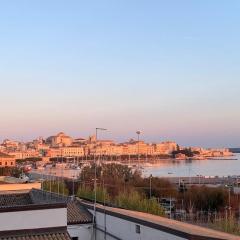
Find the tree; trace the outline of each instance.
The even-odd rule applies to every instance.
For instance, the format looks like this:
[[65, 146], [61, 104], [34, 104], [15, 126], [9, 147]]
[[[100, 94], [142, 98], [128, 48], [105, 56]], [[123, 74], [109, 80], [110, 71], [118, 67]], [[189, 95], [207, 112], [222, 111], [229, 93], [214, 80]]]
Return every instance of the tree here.
[[190, 206], [190, 201], [196, 210], [211, 211], [218, 211], [222, 208], [226, 206], [228, 197], [228, 193], [227, 193], [226, 189], [220, 187], [218, 188], [210, 188], [205, 186], [199, 187], [194, 186], [190, 188], [186, 194], [186, 201]]

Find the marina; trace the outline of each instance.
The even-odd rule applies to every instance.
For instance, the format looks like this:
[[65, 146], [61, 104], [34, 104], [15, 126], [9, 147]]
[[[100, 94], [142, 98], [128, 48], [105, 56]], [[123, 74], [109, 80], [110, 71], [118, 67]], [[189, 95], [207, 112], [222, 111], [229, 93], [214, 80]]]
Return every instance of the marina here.
[[[100, 163], [109, 164], [115, 163], [118, 164], [126, 165], [135, 170], [140, 170], [143, 176], [147, 177], [151, 176], [155, 177], [172, 178], [176, 178], [176, 179], [185, 177], [187, 178], [191, 177], [193, 180], [195, 176], [197, 182], [199, 182], [199, 178], [204, 179], [218, 179], [222, 178], [226, 179], [230, 176], [240, 176], [239, 168], [240, 170], [240, 155], [239, 153], [228, 159], [224, 158], [222, 159], [216, 158], [218, 159], [192, 160], [182, 160], [168, 159], [147, 161], [133, 161], [129, 162], [97, 160], [97, 164], [102, 164]], [[51, 164], [44, 167], [39, 167], [36, 169], [32, 169], [31, 173], [42, 175], [77, 179], [80, 175], [82, 170], [85, 166], [89, 166], [94, 161], [84, 161], [74, 161], [74, 164], [57, 164], [53, 167]]]

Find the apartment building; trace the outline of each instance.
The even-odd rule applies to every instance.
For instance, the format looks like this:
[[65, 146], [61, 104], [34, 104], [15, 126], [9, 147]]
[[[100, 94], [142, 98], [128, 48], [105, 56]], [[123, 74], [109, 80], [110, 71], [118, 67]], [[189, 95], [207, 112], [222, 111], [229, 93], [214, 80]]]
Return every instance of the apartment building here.
[[143, 141], [130, 141], [128, 142], [123, 144], [123, 155], [139, 155], [137, 154], [144, 155], [152, 155], [154, 152], [154, 148], [152, 144], [148, 144]]
[[3, 153], [0, 152], [0, 167], [14, 167], [16, 166], [16, 162], [15, 157], [7, 154]]
[[34, 149], [29, 149], [25, 151], [18, 151], [8, 152], [8, 154], [15, 157], [15, 159], [19, 159], [34, 158], [40, 157], [40, 155], [39, 151], [38, 151]]
[[154, 144], [154, 154], [156, 155], [167, 154], [171, 154], [172, 152], [177, 150], [177, 143], [175, 142], [169, 141], [165, 141], [167, 142], [157, 143], [159, 144]]
[[63, 147], [61, 148], [62, 156], [65, 157], [80, 157], [84, 156], [84, 148], [82, 147], [68, 146], [70, 147]]
[[71, 146], [73, 142], [73, 138], [70, 138], [72, 137], [66, 135], [65, 133], [61, 132], [56, 135], [57, 136], [52, 136], [46, 139], [46, 143], [50, 145], [52, 147], [56, 147]]

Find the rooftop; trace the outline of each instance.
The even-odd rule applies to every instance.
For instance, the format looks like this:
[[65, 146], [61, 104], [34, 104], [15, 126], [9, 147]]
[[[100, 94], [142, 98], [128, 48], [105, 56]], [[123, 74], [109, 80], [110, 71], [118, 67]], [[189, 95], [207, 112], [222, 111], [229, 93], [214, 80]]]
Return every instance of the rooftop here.
[[22, 211], [29, 208], [34, 209], [54, 208], [59, 207], [67, 207], [67, 221], [69, 225], [91, 223], [93, 219], [91, 213], [82, 205], [80, 201], [73, 198], [60, 195], [53, 193], [48, 192], [37, 189], [31, 189], [33, 190], [19, 191], [18, 192], [12, 191], [4, 192], [0, 193], [0, 212], [3, 211], [5, 212], [14, 210], [15, 211]]
[[[182, 237], [186, 237], [186, 239], [195, 239], [210, 240], [208, 239], [215, 240], [240, 240], [239, 236], [229, 234], [214, 230], [182, 222], [162, 217], [146, 213], [117, 208], [109, 207], [98, 204], [97, 207], [97, 211], [106, 213], [107, 214], [137, 223], [169, 233], [174, 233], [174, 235]], [[91, 208], [93, 208], [92, 204], [84, 201], [85, 205]]]
[[67, 221], [69, 225], [80, 224], [87, 223], [91, 223], [93, 219], [92, 215], [91, 214], [79, 201], [76, 200], [68, 202], [67, 207]]
[[29, 193], [18, 193], [14, 194], [0, 195], [0, 208], [4, 207], [13, 206], [17, 206], [33, 204], [33, 202], [31, 198]]
[[55, 228], [51, 229], [39, 229], [29, 230], [11, 231], [1, 232], [0, 240], [71, 240], [66, 228]]
[[0, 158], [13, 158], [15, 157], [1, 152], [0, 153]]

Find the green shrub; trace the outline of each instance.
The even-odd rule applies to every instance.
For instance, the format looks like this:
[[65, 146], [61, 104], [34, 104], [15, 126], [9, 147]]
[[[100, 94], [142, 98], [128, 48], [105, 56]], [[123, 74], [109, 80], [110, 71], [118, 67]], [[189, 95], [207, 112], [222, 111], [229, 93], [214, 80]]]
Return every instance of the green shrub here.
[[[96, 199], [95, 198], [95, 193], [93, 189], [89, 187], [85, 186], [80, 186], [77, 192], [77, 196], [80, 198], [84, 198], [92, 200]], [[108, 193], [107, 193], [106, 189], [98, 187], [97, 186], [96, 193], [96, 197], [97, 201], [102, 202], [110, 202], [110, 198]]]
[[68, 195], [69, 193], [67, 188], [65, 184], [66, 183], [64, 183], [60, 181], [44, 181], [43, 184], [43, 190], [57, 193], [65, 195]]
[[128, 193], [121, 193], [116, 197], [115, 202], [117, 206], [127, 209], [132, 210], [144, 212], [149, 213], [156, 215], [163, 216], [164, 214], [164, 212], [162, 208], [158, 203], [156, 199], [148, 199], [144, 196], [140, 195], [139, 193], [135, 191], [132, 191]]

